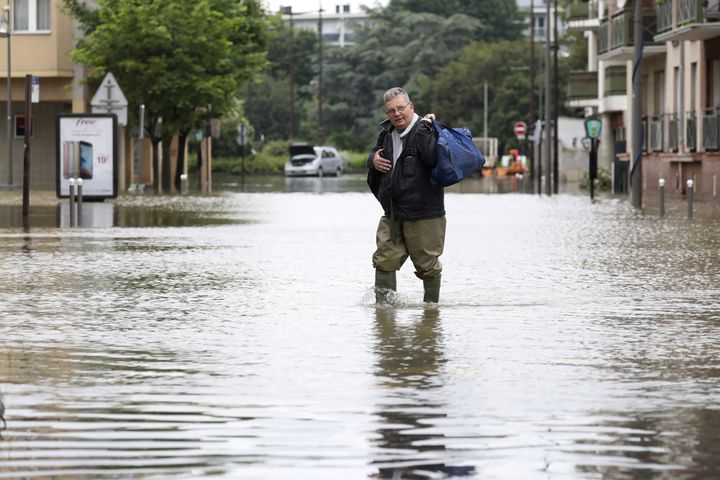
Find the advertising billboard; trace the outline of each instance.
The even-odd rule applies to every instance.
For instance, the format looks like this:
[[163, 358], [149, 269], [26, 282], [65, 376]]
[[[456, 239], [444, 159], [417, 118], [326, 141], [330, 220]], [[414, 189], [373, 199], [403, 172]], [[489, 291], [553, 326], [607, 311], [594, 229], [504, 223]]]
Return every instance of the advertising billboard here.
[[57, 196], [61, 198], [69, 196], [69, 179], [82, 179], [83, 198], [91, 200], [96, 199], [115, 198], [117, 194], [117, 117], [113, 114], [67, 114], [58, 116], [57, 121], [57, 167], [56, 190]]

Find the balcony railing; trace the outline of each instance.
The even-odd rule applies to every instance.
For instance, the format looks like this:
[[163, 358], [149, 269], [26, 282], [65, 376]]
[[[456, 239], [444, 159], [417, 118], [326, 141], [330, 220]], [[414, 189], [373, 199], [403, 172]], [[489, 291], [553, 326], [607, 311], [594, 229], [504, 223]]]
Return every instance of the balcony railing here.
[[677, 152], [679, 145], [679, 121], [676, 114], [673, 113], [668, 115], [668, 129], [669, 147], [670, 151]]
[[720, 150], [720, 112], [716, 109], [709, 109], [704, 112], [702, 120], [702, 131], [703, 145], [705, 150], [712, 151]]
[[633, 36], [631, 31], [632, 29], [632, 25], [630, 25], [631, 13], [625, 10], [623, 10], [613, 15], [610, 21], [611, 27], [610, 49], [615, 49], [624, 46], [630, 46]]
[[[611, 15], [610, 20], [604, 19], [600, 24], [598, 35], [598, 53], [601, 54], [618, 48], [634, 46], [634, 34], [633, 7], [627, 7]], [[657, 13], [655, 8], [650, 8], [644, 7], [642, 11], [643, 41], [645, 45], [656, 45], [654, 38], [657, 32]]]
[[570, 72], [567, 100], [579, 100], [598, 99], [598, 72], [578, 71]]
[[679, 26], [695, 23], [702, 23], [720, 20], [720, 0], [679, 0], [678, 17], [677, 21]]
[[605, 68], [605, 79], [604, 94], [605, 96], [614, 95], [626, 95], [627, 91], [626, 82], [626, 66], [622, 65], [613, 65]]
[[686, 145], [689, 151], [697, 151], [697, 121], [694, 110], [690, 112], [686, 112]]
[[609, 48], [608, 27], [608, 23], [606, 18], [601, 21], [599, 26], [598, 37], [598, 54], [602, 54], [607, 52]]
[[657, 5], [657, 32], [658, 34], [666, 32], [672, 30], [672, 4], [671, 0], [665, 0]]
[[655, 152], [659, 152], [663, 151], [663, 122], [661, 116], [652, 116], [650, 123], [650, 147], [651, 151]]
[[597, 18], [598, 12], [598, 7], [597, 2], [593, 0], [594, 1], [574, 1], [567, 6], [565, 10], [565, 17], [568, 22]]

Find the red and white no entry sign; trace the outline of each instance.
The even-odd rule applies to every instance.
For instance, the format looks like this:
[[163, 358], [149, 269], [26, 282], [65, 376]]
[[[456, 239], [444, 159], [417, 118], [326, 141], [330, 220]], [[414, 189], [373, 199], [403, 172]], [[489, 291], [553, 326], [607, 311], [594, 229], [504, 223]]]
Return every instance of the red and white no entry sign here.
[[520, 121], [516, 122], [515, 122], [513, 126], [513, 130], [516, 136], [521, 137], [525, 136], [525, 135], [527, 131], [527, 126], [525, 122]]

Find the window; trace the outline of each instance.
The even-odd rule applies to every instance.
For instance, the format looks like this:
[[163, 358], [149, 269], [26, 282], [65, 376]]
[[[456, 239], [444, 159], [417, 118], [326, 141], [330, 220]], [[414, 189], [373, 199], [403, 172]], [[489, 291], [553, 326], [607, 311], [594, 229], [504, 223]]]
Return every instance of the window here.
[[708, 107], [713, 108], [720, 108], [720, 59], [710, 59], [708, 62], [708, 75], [707, 80], [708, 96], [707, 94]]
[[665, 72], [661, 70], [654, 72], [654, 93], [653, 97], [654, 109], [654, 115], [661, 115], [665, 113]]
[[13, 0], [13, 27], [14, 31], [23, 32], [50, 31], [50, 0]]

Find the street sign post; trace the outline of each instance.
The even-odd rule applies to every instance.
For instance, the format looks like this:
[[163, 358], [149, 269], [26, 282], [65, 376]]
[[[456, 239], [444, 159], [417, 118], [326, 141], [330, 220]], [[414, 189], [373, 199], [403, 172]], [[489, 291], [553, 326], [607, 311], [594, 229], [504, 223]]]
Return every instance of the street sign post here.
[[589, 185], [591, 202], [594, 198], [594, 191], [595, 181], [598, 176], [597, 153], [597, 139], [599, 138], [602, 128], [602, 122], [596, 118], [592, 117], [585, 120], [584, 124], [587, 137], [590, 139], [589, 166]]
[[526, 123], [522, 121], [517, 121], [519, 122], [515, 122], [513, 126], [513, 130], [518, 140], [522, 140], [526, 139], [527, 127]]

